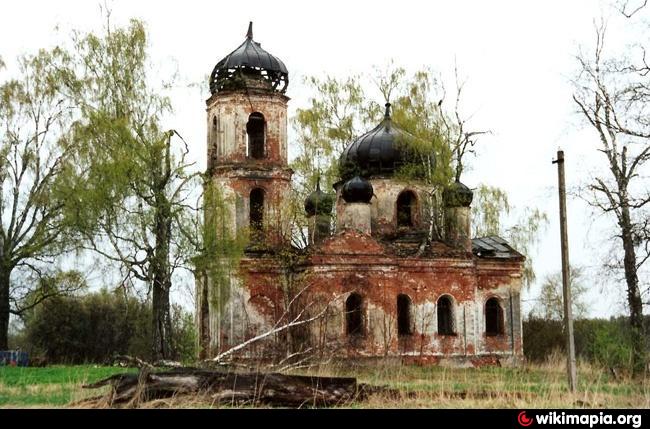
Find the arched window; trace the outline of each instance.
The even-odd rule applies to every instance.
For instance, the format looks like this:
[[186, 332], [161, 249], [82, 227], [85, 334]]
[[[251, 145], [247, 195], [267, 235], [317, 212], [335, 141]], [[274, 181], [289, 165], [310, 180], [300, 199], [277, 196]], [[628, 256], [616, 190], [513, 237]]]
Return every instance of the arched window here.
[[397, 315], [398, 331], [398, 335], [412, 335], [411, 322], [411, 300], [408, 296], [404, 294], [397, 295]]
[[259, 231], [262, 229], [264, 218], [264, 190], [260, 188], [256, 188], [251, 191], [250, 196], [250, 214], [249, 212], [250, 227], [252, 231]]
[[218, 148], [217, 144], [218, 140], [218, 131], [219, 133], [218, 120], [216, 115], [213, 117], [211, 131], [210, 137], [211, 135], [210, 143], [211, 141], [213, 157], [216, 159], [217, 155]]
[[358, 293], [352, 293], [347, 299], [345, 304], [346, 316], [346, 331], [347, 335], [361, 335], [363, 332], [362, 298]]
[[246, 126], [247, 136], [247, 152], [248, 156], [257, 159], [265, 158], [265, 120], [262, 114], [258, 112], [255, 112], [250, 115]]
[[443, 296], [438, 299], [437, 306], [438, 334], [443, 335], [454, 335], [454, 330], [453, 315], [452, 302], [449, 296]]
[[415, 194], [411, 191], [405, 191], [400, 193], [397, 200], [397, 227], [406, 227], [414, 225], [414, 217], [416, 205], [417, 200]]
[[503, 310], [498, 299], [493, 297], [488, 299], [485, 305], [485, 327], [486, 335], [490, 336], [494, 336], [503, 334], [504, 330], [503, 315]]

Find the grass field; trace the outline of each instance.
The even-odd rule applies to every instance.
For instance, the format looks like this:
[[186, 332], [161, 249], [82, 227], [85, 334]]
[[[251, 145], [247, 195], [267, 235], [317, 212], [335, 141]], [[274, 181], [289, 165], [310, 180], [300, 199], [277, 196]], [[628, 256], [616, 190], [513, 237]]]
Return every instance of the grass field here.
[[[615, 379], [606, 371], [586, 365], [579, 366], [579, 393], [571, 394], [567, 391], [565, 373], [561, 363], [552, 363], [545, 365], [527, 365], [520, 368], [487, 367], [476, 369], [455, 369], [438, 367], [396, 366], [351, 369], [329, 366], [307, 372], [299, 372], [325, 376], [356, 376], [359, 382], [390, 387], [400, 390], [399, 398], [377, 394], [365, 401], [346, 405], [355, 408], [573, 408], [650, 408], [650, 380]], [[46, 368], [30, 368], [0, 367], [0, 407], [64, 407], [82, 399], [103, 393], [80, 388], [82, 384], [96, 381], [116, 373], [137, 370], [111, 367], [83, 366], [55, 366]], [[165, 402], [163, 406], [207, 407], [214, 404], [180, 398]]]
[[42, 368], [20, 367], [0, 367], [0, 407], [61, 407], [80, 399], [99, 394], [80, 387], [84, 384], [96, 381], [116, 373], [137, 370], [114, 367], [87, 366], [53, 366]]

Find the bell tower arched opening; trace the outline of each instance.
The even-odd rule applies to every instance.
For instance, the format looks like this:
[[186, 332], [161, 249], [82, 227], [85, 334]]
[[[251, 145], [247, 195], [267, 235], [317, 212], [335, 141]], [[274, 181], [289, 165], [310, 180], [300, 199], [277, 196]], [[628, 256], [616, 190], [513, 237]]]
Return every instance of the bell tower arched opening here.
[[247, 136], [247, 157], [255, 159], [263, 159], [265, 156], [265, 118], [260, 112], [255, 112], [250, 115], [246, 126]]
[[261, 231], [263, 227], [264, 217], [264, 190], [260, 188], [256, 188], [251, 191], [250, 196], [250, 202], [249, 215], [250, 227], [251, 231], [257, 232]]

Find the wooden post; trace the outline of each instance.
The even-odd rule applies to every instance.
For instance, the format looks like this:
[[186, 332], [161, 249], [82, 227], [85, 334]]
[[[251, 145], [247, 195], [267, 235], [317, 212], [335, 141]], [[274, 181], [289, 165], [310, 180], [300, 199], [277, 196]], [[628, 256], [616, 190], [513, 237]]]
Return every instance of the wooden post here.
[[566, 196], [564, 166], [564, 152], [558, 149], [557, 156], [557, 160], [552, 162], [558, 164], [559, 205], [560, 211], [561, 251], [562, 263], [563, 301], [564, 305], [564, 326], [566, 341], [567, 363], [568, 383], [571, 391], [575, 393], [577, 386], [577, 380], [575, 350], [573, 326], [570, 280], [570, 270], [568, 248], [567, 221], [566, 206]]

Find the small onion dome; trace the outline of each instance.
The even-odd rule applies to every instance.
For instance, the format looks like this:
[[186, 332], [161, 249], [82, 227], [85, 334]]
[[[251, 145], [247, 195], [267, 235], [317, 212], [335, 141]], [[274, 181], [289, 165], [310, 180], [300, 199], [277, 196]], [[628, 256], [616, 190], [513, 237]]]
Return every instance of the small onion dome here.
[[343, 199], [348, 203], [369, 203], [374, 193], [372, 185], [370, 182], [358, 176], [356, 176], [349, 180], [343, 185], [341, 193]]
[[245, 41], [233, 51], [217, 63], [211, 74], [209, 83], [211, 94], [242, 85], [241, 80], [247, 76], [267, 82], [273, 90], [282, 93], [286, 91], [288, 83], [288, 70], [282, 61], [261, 48], [261, 44], [253, 40], [252, 22], [250, 21]]
[[467, 186], [460, 182], [456, 181], [443, 191], [443, 200], [446, 207], [469, 207], [473, 199], [473, 192]]
[[334, 200], [331, 195], [320, 190], [320, 180], [317, 180], [316, 190], [311, 193], [306, 199], [304, 205], [305, 210], [308, 216], [312, 216], [317, 214], [322, 215], [327, 215], [331, 214], [333, 208]]

